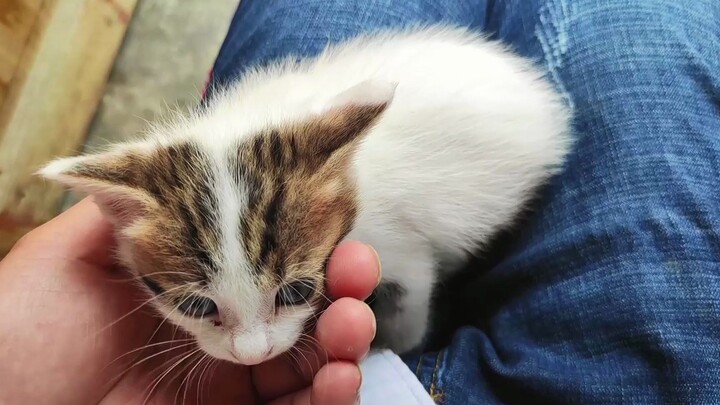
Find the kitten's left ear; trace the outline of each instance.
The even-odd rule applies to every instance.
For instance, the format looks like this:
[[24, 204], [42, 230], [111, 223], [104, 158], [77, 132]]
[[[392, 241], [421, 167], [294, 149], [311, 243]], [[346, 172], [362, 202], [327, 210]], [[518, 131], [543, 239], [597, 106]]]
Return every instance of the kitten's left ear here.
[[143, 171], [146, 167], [146, 162], [142, 154], [110, 152], [98, 154], [56, 159], [39, 170], [37, 174], [47, 179], [55, 181], [70, 187], [74, 190], [93, 196], [100, 207], [110, 218], [114, 222], [126, 223], [158, 206], [157, 202], [146, 190], [142, 185], [145, 181]]
[[311, 120], [301, 130], [298, 145], [303, 152], [314, 154], [328, 154], [360, 138], [366, 131], [391, 103], [398, 83], [379, 81], [364, 81], [336, 95], [323, 107], [317, 118]]
[[347, 107], [377, 107], [382, 106], [387, 107], [391, 102], [395, 94], [398, 83], [375, 80], [369, 80], [360, 83], [338, 94], [329, 101], [327, 109], [331, 110], [333, 109]]

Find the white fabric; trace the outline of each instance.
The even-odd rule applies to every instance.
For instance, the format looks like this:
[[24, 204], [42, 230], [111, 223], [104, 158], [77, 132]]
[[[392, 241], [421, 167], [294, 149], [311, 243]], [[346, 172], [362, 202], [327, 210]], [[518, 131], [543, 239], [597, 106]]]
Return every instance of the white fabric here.
[[398, 356], [389, 350], [372, 352], [360, 365], [363, 375], [361, 390], [361, 405], [436, 405], [414, 374]]

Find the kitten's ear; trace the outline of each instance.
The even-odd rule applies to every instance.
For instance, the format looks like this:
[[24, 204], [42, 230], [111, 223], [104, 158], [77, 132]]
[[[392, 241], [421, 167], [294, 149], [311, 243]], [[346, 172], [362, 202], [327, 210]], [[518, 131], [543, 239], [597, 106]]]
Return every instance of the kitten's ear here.
[[318, 117], [310, 121], [300, 134], [300, 146], [307, 152], [314, 154], [328, 154], [360, 138], [366, 131], [391, 103], [398, 83], [378, 81], [365, 81], [354, 86], [333, 97], [320, 113]]
[[76, 191], [93, 196], [103, 212], [110, 217], [111, 221], [118, 223], [126, 223], [135, 219], [157, 206], [155, 199], [141, 187], [143, 165], [143, 160], [141, 155], [108, 152], [99, 154], [57, 159], [39, 170], [37, 174], [47, 179], [55, 181], [65, 185]]
[[390, 104], [394, 96], [398, 83], [375, 80], [371, 80], [362, 82], [336, 95], [329, 103], [329, 109], [340, 108], [351, 106], [360, 107], [376, 107], [383, 106], [383, 108]]

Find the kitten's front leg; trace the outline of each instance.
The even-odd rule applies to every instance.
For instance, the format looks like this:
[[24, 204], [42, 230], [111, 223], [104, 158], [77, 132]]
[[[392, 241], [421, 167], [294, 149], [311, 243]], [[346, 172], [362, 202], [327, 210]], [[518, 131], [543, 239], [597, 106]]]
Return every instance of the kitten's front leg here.
[[419, 260], [416, 256], [414, 260], [408, 260], [391, 267], [385, 262], [383, 266], [386, 271], [382, 280], [369, 301], [377, 320], [377, 333], [373, 344], [373, 348], [388, 348], [399, 354], [407, 352], [422, 344], [428, 329], [431, 297], [431, 293], [434, 281], [434, 266], [432, 260]]

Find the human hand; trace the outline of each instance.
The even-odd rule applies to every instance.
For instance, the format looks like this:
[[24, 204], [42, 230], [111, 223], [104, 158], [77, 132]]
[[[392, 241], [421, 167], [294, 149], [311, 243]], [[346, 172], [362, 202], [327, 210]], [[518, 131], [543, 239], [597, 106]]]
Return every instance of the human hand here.
[[377, 257], [369, 247], [356, 242], [345, 243], [336, 249], [327, 267], [328, 291], [335, 300], [319, 319], [315, 335], [319, 346], [294, 354], [301, 359], [295, 364], [289, 356], [282, 356], [253, 368], [210, 360], [195, 350], [187, 336], [175, 333], [173, 327], [137, 306], [146, 300], [125, 273], [112, 267], [112, 229], [91, 201], [87, 199], [24, 237], [0, 264], [0, 403], [107, 404], [140, 404], [146, 402], [160, 405], [180, 403], [229, 404], [286, 404], [339, 405], [356, 403], [361, 378], [357, 363], [367, 352], [375, 331], [374, 315], [363, 301], [377, 285], [380, 270]]

